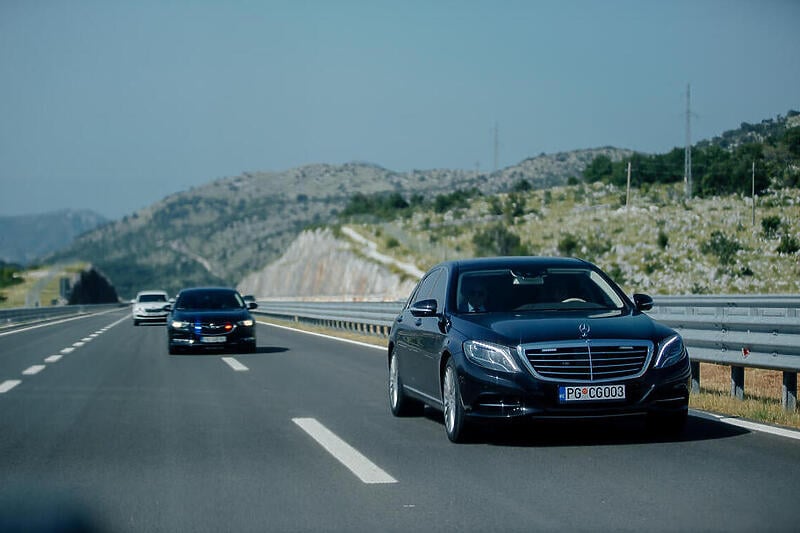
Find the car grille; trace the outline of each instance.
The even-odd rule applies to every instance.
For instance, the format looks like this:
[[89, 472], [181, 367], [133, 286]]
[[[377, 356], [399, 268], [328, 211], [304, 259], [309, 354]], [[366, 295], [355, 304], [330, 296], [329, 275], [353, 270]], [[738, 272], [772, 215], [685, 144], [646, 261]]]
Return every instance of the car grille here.
[[653, 351], [652, 344], [639, 341], [632, 343], [621, 341], [579, 341], [561, 343], [529, 345], [522, 346], [528, 365], [536, 377], [549, 381], [592, 382], [631, 379], [641, 376], [646, 370]]
[[225, 326], [226, 322], [196, 322], [194, 325], [194, 330], [197, 334], [206, 335], [221, 335], [232, 332], [232, 328], [226, 331]]

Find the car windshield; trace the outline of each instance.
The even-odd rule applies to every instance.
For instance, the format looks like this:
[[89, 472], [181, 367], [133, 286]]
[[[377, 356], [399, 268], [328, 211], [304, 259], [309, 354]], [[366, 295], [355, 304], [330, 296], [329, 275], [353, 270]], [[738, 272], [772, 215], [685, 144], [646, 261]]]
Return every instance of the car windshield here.
[[166, 296], [161, 294], [144, 294], [139, 297], [139, 302], [163, 302], [167, 301]]
[[623, 299], [605, 279], [592, 269], [572, 268], [541, 268], [537, 270], [515, 269], [505, 269], [470, 271], [461, 273], [456, 284], [458, 311], [466, 313], [493, 312], [541, 311], [620, 309], [625, 305]]
[[244, 305], [239, 295], [235, 292], [219, 291], [215, 291], [199, 292], [195, 291], [180, 295], [176, 303], [176, 308], [181, 309], [197, 309], [208, 310], [231, 309], [243, 307]]

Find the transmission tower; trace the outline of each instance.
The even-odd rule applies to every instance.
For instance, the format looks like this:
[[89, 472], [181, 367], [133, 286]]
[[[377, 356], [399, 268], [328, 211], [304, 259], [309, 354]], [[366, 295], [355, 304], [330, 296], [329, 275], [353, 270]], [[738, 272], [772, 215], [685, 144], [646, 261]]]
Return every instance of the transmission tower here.
[[691, 152], [691, 119], [690, 96], [690, 84], [687, 84], [686, 99], [686, 120], [685, 128], [686, 132], [685, 151], [684, 179], [685, 183], [685, 190], [687, 199], [691, 199], [692, 195], [692, 175]]

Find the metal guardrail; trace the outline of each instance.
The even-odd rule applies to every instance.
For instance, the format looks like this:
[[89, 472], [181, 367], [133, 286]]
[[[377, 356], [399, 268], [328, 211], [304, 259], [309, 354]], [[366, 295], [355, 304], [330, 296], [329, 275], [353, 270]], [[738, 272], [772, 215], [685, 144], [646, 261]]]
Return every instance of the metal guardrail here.
[[54, 306], [22, 308], [13, 308], [0, 310], [0, 327], [19, 324], [52, 319], [75, 315], [86, 314], [125, 306], [126, 304], [88, 304], [86, 305], [76, 305]]
[[[655, 296], [653, 310], [647, 313], [660, 322], [677, 330], [683, 337], [689, 351], [692, 363], [692, 386], [695, 393], [700, 387], [700, 361], [731, 366], [731, 396], [744, 399], [744, 368], [757, 368], [781, 371], [783, 375], [781, 395], [783, 408], [792, 411], [797, 410], [797, 374], [800, 370], [800, 295], [770, 295], [738, 296]], [[349, 330], [386, 337], [396, 316], [402, 308], [403, 302], [340, 302], [260, 301], [257, 313], [295, 321], [309, 322], [326, 327]]]

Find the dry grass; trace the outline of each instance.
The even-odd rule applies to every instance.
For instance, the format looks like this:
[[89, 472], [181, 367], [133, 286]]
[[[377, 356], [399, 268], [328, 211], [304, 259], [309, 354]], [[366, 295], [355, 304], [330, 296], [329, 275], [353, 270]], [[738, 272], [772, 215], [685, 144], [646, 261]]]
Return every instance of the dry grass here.
[[[788, 413], [781, 407], [781, 398], [782, 372], [749, 368], [745, 370], [745, 397], [743, 401], [730, 397], [730, 366], [701, 363], [701, 391], [690, 396], [690, 407], [696, 409], [730, 417], [738, 417], [759, 422], [800, 429], [800, 412]], [[258, 316], [260, 321], [286, 326], [298, 329], [340, 337], [385, 347], [386, 339], [372, 335], [366, 335], [350, 331], [327, 328], [300, 322], [278, 320], [271, 317]]]
[[700, 363], [700, 393], [691, 395], [690, 404], [692, 408], [729, 416], [734, 416], [771, 424], [800, 429], [800, 414], [796, 411], [792, 413], [784, 411], [781, 405], [782, 372], [759, 369], [745, 369], [744, 392], [744, 400], [738, 400], [730, 396], [731, 376], [729, 366], [706, 363]]

